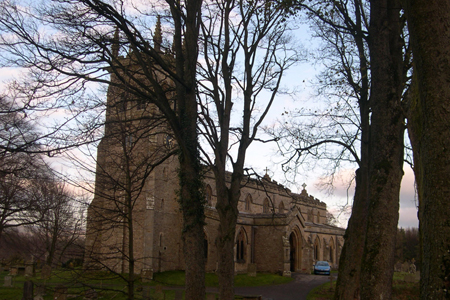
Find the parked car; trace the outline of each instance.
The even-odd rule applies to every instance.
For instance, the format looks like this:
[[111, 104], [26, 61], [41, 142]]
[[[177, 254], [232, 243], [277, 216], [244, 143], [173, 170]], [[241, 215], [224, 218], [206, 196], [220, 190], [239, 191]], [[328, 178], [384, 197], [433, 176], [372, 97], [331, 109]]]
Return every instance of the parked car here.
[[331, 268], [328, 262], [326, 261], [317, 261], [315, 265], [314, 266], [314, 274], [319, 274], [330, 275], [331, 269]]

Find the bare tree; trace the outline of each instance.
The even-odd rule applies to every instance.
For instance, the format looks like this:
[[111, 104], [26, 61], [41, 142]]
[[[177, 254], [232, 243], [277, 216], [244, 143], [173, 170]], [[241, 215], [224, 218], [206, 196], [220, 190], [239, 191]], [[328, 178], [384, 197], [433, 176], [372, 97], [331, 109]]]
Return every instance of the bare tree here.
[[58, 255], [58, 264], [68, 248], [75, 244], [82, 234], [84, 222], [84, 217], [81, 210], [77, 209], [77, 205], [74, 198], [68, 190], [65, 184], [57, 181], [55, 177], [50, 174], [47, 178], [41, 178], [30, 183], [35, 198], [40, 200], [44, 209], [42, 218], [34, 224], [28, 227], [31, 232], [42, 241], [45, 247], [44, 250], [46, 257], [46, 264], [52, 266], [55, 262]]
[[[220, 299], [234, 299], [234, 257], [235, 231], [238, 214], [237, 207], [245, 173], [245, 160], [250, 143], [258, 140], [258, 130], [276, 99], [284, 91], [281, 85], [282, 78], [287, 69], [301, 60], [301, 54], [289, 35], [292, 29], [286, 21], [289, 13], [283, 3], [260, 1], [219, 1], [204, 4], [203, 20], [200, 39], [202, 47], [203, 60], [199, 67], [201, 117], [200, 122], [201, 133], [207, 144], [202, 149], [207, 164], [212, 170], [215, 176], [217, 195], [216, 207], [220, 218], [219, 237], [216, 243], [219, 250], [218, 268]], [[231, 166], [231, 182], [227, 182], [226, 167]]]
[[[190, 0], [183, 2], [169, 0], [162, 3], [158, 10], [162, 13], [167, 12], [167, 18], [173, 29], [172, 60], [165, 59], [165, 49], [158, 43], [151, 43], [151, 30], [146, 21], [156, 19], [144, 8], [138, 10], [122, 1], [112, 3], [100, 1], [80, 0], [82, 1], [57, 1], [50, 3], [46, 8], [39, 10], [26, 5], [18, 6], [10, 2], [2, 2], [3, 13], [0, 22], [3, 32], [1, 40], [2, 47], [12, 57], [9, 61], [13, 64], [30, 69], [36, 80], [35, 88], [42, 93], [35, 94], [36, 97], [59, 97], [67, 101], [66, 106], [70, 108], [72, 103], [85, 105], [84, 109], [91, 107], [84, 95], [79, 101], [77, 97], [85, 91], [85, 86], [92, 82], [121, 88], [135, 99], [156, 105], [163, 115], [179, 147], [180, 173], [180, 201], [184, 220], [183, 239], [186, 264], [186, 299], [200, 299], [205, 295], [204, 281], [203, 228], [204, 220], [202, 186], [200, 175], [201, 169], [199, 158], [197, 133], [196, 68], [198, 52], [198, 33], [200, 21], [201, 0]], [[175, 95], [169, 94], [165, 88], [168, 80], [172, 81]], [[97, 125], [81, 127], [83, 133]], [[46, 30], [40, 31], [45, 28], [53, 33], [44, 37]], [[120, 56], [129, 57], [123, 61]]]
[[[398, 191], [402, 175], [404, 117], [401, 106], [402, 94], [405, 88], [409, 63], [409, 50], [405, 48], [403, 27], [405, 23], [400, 13], [400, 5], [388, 6], [365, 1], [318, 1], [299, 5], [306, 10], [316, 26], [318, 35], [325, 41], [327, 69], [321, 78], [322, 92], [339, 100], [322, 113], [305, 113], [312, 117], [319, 117], [300, 129], [291, 129], [291, 140], [299, 140], [297, 147], [289, 148], [294, 151], [290, 161], [301, 161], [305, 156], [312, 155], [318, 158], [332, 160], [333, 173], [344, 161], [355, 162], [359, 165], [354, 177], [356, 183], [352, 214], [348, 226], [340, 262], [340, 273], [335, 299], [346, 299], [359, 297], [361, 283], [363, 290], [364, 299], [382, 294], [389, 297], [392, 277], [396, 226], [398, 219]], [[387, 163], [388, 169], [382, 169], [383, 161]], [[381, 218], [385, 221], [388, 215], [387, 222], [380, 224]], [[378, 249], [381, 244], [388, 245]], [[361, 281], [361, 274], [366, 278]]]
[[1, 168], [5, 172], [0, 181], [0, 238], [4, 232], [10, 228], [33, 224], [41, 220], [46, 210], [46, 205], [38, 196], [35, 190], [30, 188], [35, 181], [43, 180], [42, 174], [47, 172], [47, 167], [40, 157], [35, 155], [31, 156], [24, 153], [17, 153], [3, 160]]

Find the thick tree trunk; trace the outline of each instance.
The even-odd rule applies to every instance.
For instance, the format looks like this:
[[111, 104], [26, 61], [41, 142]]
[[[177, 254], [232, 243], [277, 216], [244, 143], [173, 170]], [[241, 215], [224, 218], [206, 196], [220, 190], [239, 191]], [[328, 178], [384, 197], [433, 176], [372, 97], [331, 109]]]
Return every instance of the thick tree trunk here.
[[369, 46], [371, 61], [371, 72], [372, 86], [370, 99], [372, 108], [370, 138], [369, 185], [369, 213], [361, 274], [361, 299], [390, 299], [391, 295], [395, 248], [395, 241], [398, 223], [400, 186], [403, 173], [403, 158], [404, 118], [401, 103], [402, 92], [404, 87], [403, 62], [401, 36], [400, 5], [399, 1], [384, 1], [371, 1], [371, 18], [369, 30], [370, 36]]
[[185, 274], [186, 280], [185, 284], [186, 290], [185, 299], [193, 300], [204, 299], [205, 295], [205, 272], [204, 239], [204, 233], [203, 229], [204, 223], [204, 202], [201, 194], [202, 182], [200, 179], [199, 168], [193, 168], [191, 164], [180, 159], [180, 180], [181, 186], [180, 199], [183, 215], [184, 222], [182, 240], [183, 238], [183, 246], [186, 268]]
[[222, 168], [219, 167], [216, 173], [217, 204], [216, 206], [219, 216], [219, 225], [217, 245], [219, 254], [218, 270], [219, 284], [219, 299], [224, 300], [234, 300], [234, 254], [235, 236], [238, 213], [237, 205], [239, 200], [240, 192], [240, 184], [242, 176], [237, 174], [241, 174], [243, 173], [234, 171], [232, 175], [232, 181], [228, 188], [225, 178], [226, 174], [225, 165], [222, 165]]
[[345, 236], [345, 242], [341, 253], [339, 265], [339, 272], [334, 299], [347, 300], [359, 299], [360, 278], [363, 253], [366, 233], [368, 212], [368, 171], [366, 166], [356, 170], [356, 179], [355, 194], [353, 203], [352, 214], [349, 220]]
[[[182, 235], [185, 264], [185, 289], [185, 300], [197, 300], [205, 298], [205, 263], [204, 234], [203, 227], [205, 223], [204, 209], [203, 182], [202, 183], [197, 126], [197, 95], [196, 70], [198, 54], [198, 42], [199, 24], [201, 20], [201, 0], [190, 0], [185, 2], [186, 8], [186, 17], [181, 16], [177, 2], [172, 2], [172, 10], [175, 28], [174, 47], [176, 54], [176, 71], [179, 77], [183, 79], [184, 83], [176, 82], [176, 105], [179, 128], [174, 128], [180, 150], [179, 158], [180, 164], [179, 174], [180, 186], [180, 195], [179, 200], [183, 215], [183, 231]], [[185, 31], [181, 30], [185, 24]]]
[[219, 290], [219, 299], [228, 300], [234, 300], [234, 255], [235, 233], [237, 215], [232, 207], [230, 206], [219, 213], [220, 217], [220, 221], [217, 246], [218, 246], [219, 257], [218, 268]]
[[419, 196], [419, 215], [422, 250], [421, 275], [420, 285], [421, 289], [420, 299], [450, 299], [450, 164], [450, 70], [449, 66], [450, 48], [450, 2], [442, 0], [431, 1], [419, 0], [408, 0], [405, 8], [407, 16], [414, 58], [414, 64], [415, 80], [411, 106], [408, 122], [414, 154], [415, 172]]
[[367, 226], [367, 222], [369, 206], [369, 152], [370, 130], [370, 114], [369, 91], [368, 63], [365, 50], [365, 43], [363, 39], [363, 35], [361, 12], [363, 8], [359, 6], [359, 2], [355, 0], [355, 13], [357, 21], [356, 25], [357, 31], [353, 36], [359, 53], [360, 61], [361, 88], [359, 97], [361, 138], [359, 168], [356, 172], [355, 177], [355, 191], [352, 212], [344, 238], [345, 242], [341, 253], [339, 265], [339, 272], [334, 299], [336, 300], [359, 299], [360, 289], [361, 266], [364, 248]]
[[180, 109], [182, 117], [182, 131], [184, 144], [181, 148], [181, 152], [179, 156], [180, 162], [180, 168], [179, 172], [180, 180], [180, 202], [183, 215], [183, 232], [182, 237], [186, 269], [185, 274], [186, 279], [185, 283], [186, 289], [185, 300], [192, 300], [205, 299], [205, 263], [204, 234], [203, 227], [205, 224], [204, 207], [203, 184], [201, 176], [201, 169], [198, 151], [197, 125], [196, 124], [197, 116], [195, 96], [195, 90], [191, 90], [190, 93], [186, 93], [186, 99], [190, 99], [190, 101], [186, 101]]

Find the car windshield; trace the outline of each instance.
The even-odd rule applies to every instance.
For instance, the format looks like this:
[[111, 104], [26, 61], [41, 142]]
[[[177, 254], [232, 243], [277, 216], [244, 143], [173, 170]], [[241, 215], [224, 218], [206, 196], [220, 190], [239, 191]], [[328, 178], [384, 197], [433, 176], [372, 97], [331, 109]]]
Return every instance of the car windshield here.
[[316, 266], [327, 266], [330, 265], [326, 262], [324, 261], [320, 261], [316, 263]]

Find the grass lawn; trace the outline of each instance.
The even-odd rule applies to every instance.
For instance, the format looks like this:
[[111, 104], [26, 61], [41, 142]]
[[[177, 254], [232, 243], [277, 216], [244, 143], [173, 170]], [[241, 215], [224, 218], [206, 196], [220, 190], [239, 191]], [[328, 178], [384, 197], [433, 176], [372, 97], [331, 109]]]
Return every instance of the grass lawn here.
[[[419, 282], [409, 282], [405, 281], [405, 276], [408, 276], [408, 273], [400, 272], [395, 272], [393, 280], [393, 291], [392, 300], [419, 300]], [[307, 296], [307, 300], [326, 300], [333, 299], [336, 281], [333, 281], [333, 285], [330, 287], [330, 281], [320, 286], [313, 289]]]
[[[39, 272], [36, 277], [30, 278], [35, 284], [35, 290], [37, 285], [45, 284], [46, 288], [46, 293], [44, 300], [52, 300], [56, 287], [63, 285], [67, 289], [67, 293], [71, 295], [71, 299], [79, 300], [83, 299], [85, 293], [93, 286], [100, 299], [125, 300], [126, 285], [125, 281], [117, 276], [112, 276], [106, 273], [99, 272], [93, 273], [86, 273], [79, 269], [70, 270], [64, 269], [53, 271], [51, 279], [45, 280], [41, 279]], [[176, 290], [170, 287], [183, 287], [185, 280], [184, 272], [180, 271], [169, 271], [171, 272], [156, 273], [152, 282], [146, 283], [142, 283], [139, 279], [136, 283], [135, 299], [143, 299], [144, 294], [153, 297], [150, 299], [163, 299], [168, 300], [175, 299]], [[239, 275], [235, 276], [235, 286], [258, 286], [287, 283], [293, 280], [292, 278], [284, 277], [278, 275], [261, 273], [254, 277], [250, 277], [246, 275]], [[0, 300], [22, 300], [23, 284], [28, 279], [23, 276], [15, 276], [13, 282], [13, 287], [4, 287], [2, 280], [9, 272], [0, 272]], [[218, 279], [216, 274], [206, 274], [206, 278], [205, 282], [208, 287], [218, 287]]]

